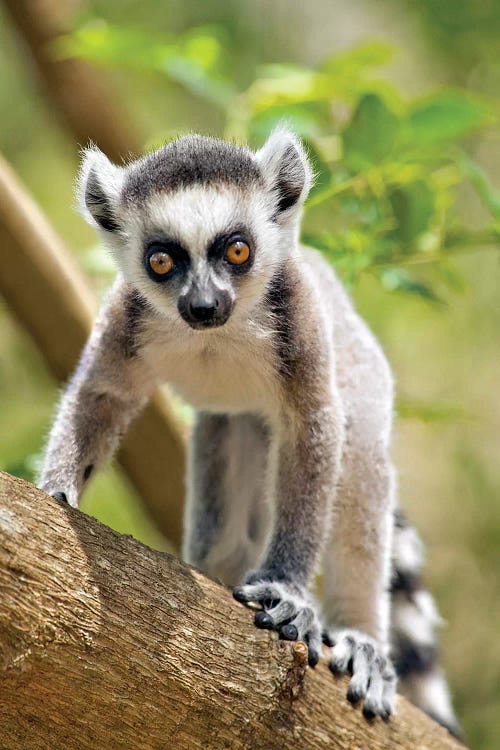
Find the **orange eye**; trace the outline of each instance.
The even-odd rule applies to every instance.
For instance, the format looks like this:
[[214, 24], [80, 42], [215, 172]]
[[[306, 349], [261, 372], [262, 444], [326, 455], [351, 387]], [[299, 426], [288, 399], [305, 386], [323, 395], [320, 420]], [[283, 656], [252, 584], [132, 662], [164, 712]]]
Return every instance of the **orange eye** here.
[[149, 258], [149, 264], [154, 273], [158, 275], [165, 275], [170, 272], [174, 265], [172, 257], [166, 252], [162, 251], [157, 251], [152, 254]]
[[227, 246], [225, 254], [227, 259], [231, 264], [240, 265], [244, 263], [249, 259], [250, 253], [250, 248], [245, 242], [241, 241], [236, 241]]

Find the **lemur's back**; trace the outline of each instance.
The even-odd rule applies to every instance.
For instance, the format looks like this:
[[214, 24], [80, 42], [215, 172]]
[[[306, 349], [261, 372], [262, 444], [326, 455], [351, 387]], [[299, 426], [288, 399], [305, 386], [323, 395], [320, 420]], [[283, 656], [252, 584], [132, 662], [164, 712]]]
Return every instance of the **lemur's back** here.
[[302, 246], [301, 253], [310, 271], [311, 277], [318, 291], [318, 299], [316, 303], [321, 305], [331, 327], [335, 351], [335, 361], [338, 382], [346, 397], [350, 399], [354, 394], [352, 387], [359, 376], [364, 379], [364, 385], [370, 392], [371, 398], [379, 401], [387, 413], [388, 429], [392, 417], [393, 401], [393, 387], [391, 371], [386, 358], [380, 345], [366, 323], [357, 312], [346, 290], [330, 264], [320, 252]]

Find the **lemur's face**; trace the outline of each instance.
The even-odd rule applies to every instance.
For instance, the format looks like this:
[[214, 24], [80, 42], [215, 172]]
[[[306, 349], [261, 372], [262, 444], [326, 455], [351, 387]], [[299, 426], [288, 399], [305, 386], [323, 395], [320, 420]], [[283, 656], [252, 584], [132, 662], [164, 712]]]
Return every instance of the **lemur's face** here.
[[258, 153], [213, 139], [196, 136], [184, 137], [123, 168], [114, 166], [97, 150], [88, 151], [82, 172], [80, 196], [85, 214], [102, 232], [113, 250], [125, 278], [160, 312], [170, 319], [179, 317], [194, 330], [206, 330], [222, 326], [231, 318], [236, 319], [246, 315], [264, 295], [270, 278], [289, 253], [296, 239], [300, 210], [311, 181], [310, 167], [299, 143], [292, 134], [280, 129]]

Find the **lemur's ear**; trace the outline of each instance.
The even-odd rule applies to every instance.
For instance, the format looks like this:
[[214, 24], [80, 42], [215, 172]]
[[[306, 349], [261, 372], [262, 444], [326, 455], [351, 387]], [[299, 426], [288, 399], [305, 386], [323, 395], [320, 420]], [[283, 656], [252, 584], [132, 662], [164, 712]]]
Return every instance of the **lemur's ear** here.
[[256, 157], [260, 165], [264, 177], [270, 189], [274, 190], [276, 197], [276, 218], [293, 208], [301, 207], [312, 185], [313, 179], [313, 173], [305, 151], [298, 137], [286, 127], [281, 126], [274, 130], [262, 148], [257, 152]]
[[124, 177], [124, 169], [113, 164], [109, 160], [96, 146], [84, 151], [77, 187], [78, 208], [90, 225], [96, 225], [108, 232], [119, 232], [120, 226], [117, 215], [117, 210]]

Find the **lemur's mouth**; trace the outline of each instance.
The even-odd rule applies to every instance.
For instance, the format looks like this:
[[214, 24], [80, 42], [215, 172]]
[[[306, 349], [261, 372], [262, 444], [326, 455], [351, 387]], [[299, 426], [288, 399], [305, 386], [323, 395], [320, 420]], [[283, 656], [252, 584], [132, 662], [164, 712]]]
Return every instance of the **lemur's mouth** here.
[[229, 315], [223, 319], [214, 319], [203, 321], [195, 321], [187, 320], [184, 318], [190, 327], [194, 330], [202, 331], [221, 327], [228, 321]]

